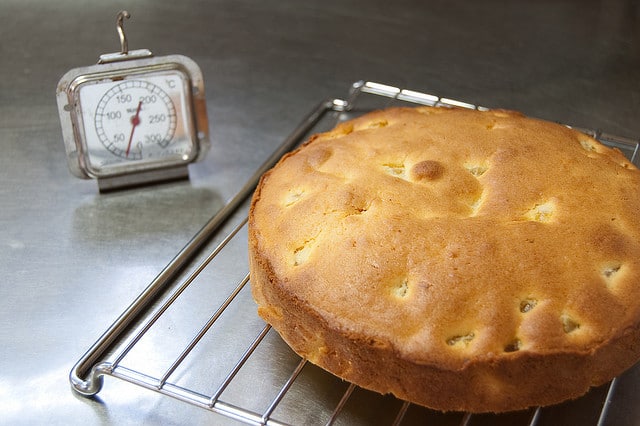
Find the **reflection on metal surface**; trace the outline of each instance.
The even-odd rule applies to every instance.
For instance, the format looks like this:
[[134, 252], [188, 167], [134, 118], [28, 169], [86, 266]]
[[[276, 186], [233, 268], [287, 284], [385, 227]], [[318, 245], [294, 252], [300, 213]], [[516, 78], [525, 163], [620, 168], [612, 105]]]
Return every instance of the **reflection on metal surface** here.
[[[224, 201], [220, 195], [207, 188], [194, 188], [189, 181], [179, 181], [160, 186], [151, 191], [139, 189], [93, 196], [75, 208], [72, 219], [72, 235], [74, 241], [80, 241], [90, 246], [110, 244], [117, 246], [129, 240], [130, 236], [143, 231], [147, 235], [167, 235], [196, 223], [195, 216], [200, 216], [204, 212], [212, 212], [217, 211], [224, 206]], [[145, 214], [131, 215], [132, 212], [141, 207]]]

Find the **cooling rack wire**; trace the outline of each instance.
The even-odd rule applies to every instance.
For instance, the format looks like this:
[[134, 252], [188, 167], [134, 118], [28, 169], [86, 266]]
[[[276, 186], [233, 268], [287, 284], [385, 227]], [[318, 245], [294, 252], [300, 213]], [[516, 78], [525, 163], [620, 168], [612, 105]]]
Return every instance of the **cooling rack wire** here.
[[[617, 379], [590, 392], [586, 397], [561, 407], [531, 410], [503, 415], [474, 415], [462, 413], [438, 413], [386, 396], [381, 396], [340, 381], [293, 354], [272, 330], [257, 317], [250, 298], [248, 266], [245, 257], [248, 200], [262, 174], [310, 134], [331, 128], [336, 123], [371, 109], [394, 105], [412, 104], [479, 109], [487, 108], [456, 100], [373, 82], [360, 81], [353, 84], [346, 98], [324, 100], [310, 112], [228, 203], [199, 231], [80, 359], [70, 372], [69, 379], [75, 392], [87, 396], [98, 394], [106, 376], [115, 378], [247, 424], [261, 425], [312, 424], [382, 424], [454, 424], [465, 426], [484, 424], [513, 424], [532, 425], [551, 424], [558, 418], [583, 419], [588, 411], [591, 424], [605, 425], [618, 383]], [[640, 166], [639, 141], [611, 135], [596, 130], [577, 128], [610, 146], [618, 148], [635, 164]], [[184, 304], [206, 307], [197, 314], [201, 322], [185, 319]], [[268, 394], [254, 398], [258, 389], [247, 376], [257, 376], [268, 389]], [[212, 280], [219, 283], [214, 291], [204, 283]], [[179, 323], [185, 331], [177, 332], [172, 327]], [[203, 303], [214, 292], [211, 303]], [[264, 370], [278, 373], [265, 376]], [[196, 298], [199, 303], [181, 299]], [[374, 418], [372, 407], [379, 407]], [[215, 364], [217, 359], [224, 368]]]

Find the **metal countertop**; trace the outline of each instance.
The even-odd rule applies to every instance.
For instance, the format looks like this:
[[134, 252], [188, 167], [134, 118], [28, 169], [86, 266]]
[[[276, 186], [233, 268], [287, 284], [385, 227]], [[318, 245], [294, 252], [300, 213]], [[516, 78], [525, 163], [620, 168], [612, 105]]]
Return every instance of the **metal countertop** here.
[[[223, 423], [223, 419], [198, 408], [109, 379], [95, 399], [79, 398], [69, 387], [68, 374], [76, 361], [217, 210], [236, 194], [248, 178], [312, 108], [324, 98], [342, 96], [354, 81], [366, 79], [436, 94], [485, 106], [515, 109], [537, 117], [633, 138], [640, 138], [640, 5], [637, 1], [409, 1], [197, 1], [88, 1], [4, 0], [0, 6], [0, 179], [0, 270], [4, 275], [0, 290], [0, 424], [170, 424]], [[67, 169], [55, 97], [56, 82], [68, 69], [94, 64], [100, 54], [119, 50], [114, 24], [117, 11], [127, 8], [133, 17], [125, 23], [131, 49], [148, 48], [158, 55], [178, 53], [193, 58], [204, 73], [212, 147], [205, 161], [190, 166], [190, 180], [99, 195], [96, 182], [74, 178]], [[629, 395], [637, 394], [639, 372], [626, 380]], [[640, 424], [636, 417], [627, 424]]]

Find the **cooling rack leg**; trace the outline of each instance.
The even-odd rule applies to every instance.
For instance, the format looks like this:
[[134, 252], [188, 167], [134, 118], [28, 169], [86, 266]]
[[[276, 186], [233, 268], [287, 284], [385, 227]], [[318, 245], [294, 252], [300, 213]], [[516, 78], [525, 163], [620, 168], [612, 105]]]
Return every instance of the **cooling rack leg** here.
[[104, 362], [93, 366], [88, 374], [86, 379], [82, 379], [78, 373], [80, 369], [80, 363], [76, 365], [70, 374], [69, 379], [73, 390], [85, 396], [92, 396], [98, 393], [102, 387], [104, 379], [104, 375], [110, 371], [111, 365], [112, 364]]

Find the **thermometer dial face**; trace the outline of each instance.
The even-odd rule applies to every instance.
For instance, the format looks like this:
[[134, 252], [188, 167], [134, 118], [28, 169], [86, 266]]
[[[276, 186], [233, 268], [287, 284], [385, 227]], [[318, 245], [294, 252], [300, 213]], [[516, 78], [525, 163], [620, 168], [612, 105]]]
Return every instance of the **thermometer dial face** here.
[[189, 82], [185, 75], [174, 69], [160, 72], [89, 80], [81, 84], [77, 90], [78, 96], [79, 113], [82, 117], [82, 128], [85, 144], [83, 148], [86, 169], [93, 175], [97, 177], [146, 168], [151, 168], [190, 162], [197, 153], [194, 141], [194, 132], [189, 89]]
[[176, 108], [167, 92], [155, 84], [144, 80], [130, 80], [118, 84], [110, 88], [101, 98], [95, 111], [95, 128], [98, 138], [104, 147], [115, 156], [125, 159], [138, 160], [164, 154], [163, 150], [169, 146], [174, 138], [176, 127]]

